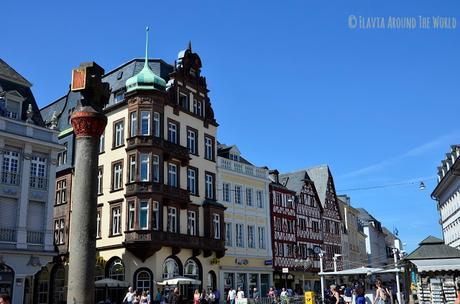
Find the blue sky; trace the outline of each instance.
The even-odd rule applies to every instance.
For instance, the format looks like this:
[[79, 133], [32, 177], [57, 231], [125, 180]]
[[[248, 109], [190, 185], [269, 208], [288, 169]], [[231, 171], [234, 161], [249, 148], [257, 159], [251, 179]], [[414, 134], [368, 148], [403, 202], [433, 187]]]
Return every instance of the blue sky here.
[[207, 78], [213, 105], [220, 126], [219, 140], [228, 144], [237, 144], [244, 155], [255, 164], [277, 168], [283, 172], [325, 163], [330, 165], [338, 190], [428, 179], [426, 191], [419, 191], [416, 183], [401, 186], [362, 191], [349, 191], [354, 206], [365, 207], [391, 230], [395, 225], [410, 251], [428, 234], [441, 235], [436, 204], [429, 196], [435, 185], [436, 168], [450, 144], [459, 143], [460, 127], [454, 114], [460, 99], [459, 79], [460, 63], [459, 23], [454, 30], [424, 29], [402, 30], [380, 29], [349, 29], [348, 16], [379, 17], [450, 16], [460, 21], [460, 4], [455, 0], [401, 0], [251, 1], [205, 1], [136, 1], [78, 1], [70, 4], [65, 1], [30, 1], [18, 7], [17, 1], [3, 1], [1, 24], [0, 56], [34, 84], [33, 91], [41, 107], [66, 93], [72, 68], [84, 61], [96, 61], [108, 71], [133, 58], [143, 56], [145, 25], [150, 26], [150, 55], [172, 62], [190, 39], [203, 60], [203, 73]]

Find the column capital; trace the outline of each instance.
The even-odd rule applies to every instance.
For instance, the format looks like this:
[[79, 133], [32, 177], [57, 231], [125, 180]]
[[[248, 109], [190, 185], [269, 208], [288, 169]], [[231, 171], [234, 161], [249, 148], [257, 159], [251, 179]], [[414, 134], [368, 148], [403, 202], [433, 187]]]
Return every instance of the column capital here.
[[99, 112], [78, 111], [73, 114], [71, 118], [71, 121], [76, 137], [95, 137], [99, 138], [104, 131], [105, 127], [107, 123], [107, 117], [103, 114]]

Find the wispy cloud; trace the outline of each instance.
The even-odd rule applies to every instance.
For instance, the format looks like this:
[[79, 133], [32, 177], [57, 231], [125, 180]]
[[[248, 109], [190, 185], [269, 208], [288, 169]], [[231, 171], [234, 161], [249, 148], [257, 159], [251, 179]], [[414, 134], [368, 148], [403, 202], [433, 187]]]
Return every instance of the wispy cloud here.
[[384, 169], [384, 168], [399, 162], [407, 158], [415, 157], [423, 154], [439, 146], [445, 145], [447, 142], [451, 142], [454, 137], [458, 138], [459, 130], [455, 130], [455, 131], [437, 138], [433, 140], [411, 149], [404, 153], [399, 155], [367, 166], [344, 174], [339, 177], [344, 178], [349, 178], [354, 177], [361, 176]]

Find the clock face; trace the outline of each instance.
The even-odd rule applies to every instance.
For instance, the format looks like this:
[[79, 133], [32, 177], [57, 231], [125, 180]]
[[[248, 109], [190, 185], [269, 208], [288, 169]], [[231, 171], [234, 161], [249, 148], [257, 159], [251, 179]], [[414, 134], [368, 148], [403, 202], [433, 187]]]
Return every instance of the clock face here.
[[316, 254], [319, 254], [321, 252], [321, 248], [319, 246], [315, 246], [313, 249]]

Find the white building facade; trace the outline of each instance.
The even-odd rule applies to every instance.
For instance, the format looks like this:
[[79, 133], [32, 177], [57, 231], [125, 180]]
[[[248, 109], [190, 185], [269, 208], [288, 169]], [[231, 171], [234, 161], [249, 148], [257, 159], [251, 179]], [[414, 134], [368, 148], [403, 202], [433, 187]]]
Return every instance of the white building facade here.
[[58, 154], [62, 148], [57, 142], [58, 132], [45, 128], [34, 98], [30, 89], [31, 84], [8, 65], [0, 59], [0, 175], [0, 294], [9, 294], [12, 298], [12, 303], [32, 303], [32, 299], [37, 296], [38, 291], [34, 286], [34, 275], [55, 256], [53, 240], [53, 222], [54, 190], [56, 163]]
[[242, 157], [240, 152], [236, 146], [219, 145], [218, 149], [217, 168], [218, 201], [226, 207], [225, 214], [225, 241], [226, 252], [224, 257], [219, 260], [220, 270], [220, 289], [225, 297], [229, 289], [241, 287], [250, 298], [255, 287], [263, 297], [267, 292], [273, 281], [271, 236], [268, 168], [254, 166]]
[[460, 163], [459, 159], [460, 153], [460, 145], [452, 145], [450, 150], [438, 168], [438, 182], [431, 196], [438, 202], [437, 206], [440, 214], [440, 223], [442, 227], [443, 236], [445, 244], [460, 249], [460, 167]]

